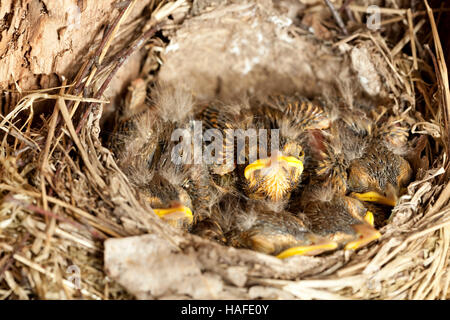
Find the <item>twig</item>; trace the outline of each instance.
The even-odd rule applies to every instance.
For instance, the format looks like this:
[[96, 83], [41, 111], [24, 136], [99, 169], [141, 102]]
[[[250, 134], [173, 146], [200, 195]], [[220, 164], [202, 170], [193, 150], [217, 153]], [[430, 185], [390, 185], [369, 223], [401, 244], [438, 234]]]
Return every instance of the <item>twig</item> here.
[[[119, 238], [124, 235], [116, 232], [101, 225], [95, 223], [95, 217], [83, 210], [77, 207], [63, 201], [50, 195], [47, 196], [47, 201], [65, 208], [71, 211], [81, 219], [82, 218], [86, 219], [89, 224], [94, 227], [111, 236]], [[36, 198], [40, 198], [42, 194], [35, 192], [21, 189], [20, 193]], [[0, 183], [0, 190], [8, 190], [14, 192], [18, 192], [17, 188], [12, 187], [12, 186]]]
[[20, 242], [13, 250], [10, 255], [10, 256], [3, 266], [0, 270], [0, 281], [2, 280], [4, 272], [9, 269], [14, 260], [14, 256], [15, 254], [20, 252], [23, 248], [30, 235], [27, 231], [24, 236]]
[[[48, 209], [48, 205], [45, 184], [45, 176], [47, 172], [48, 168], [48, 161], [51, 144], [54, 136], [55, 131], [59, 116], [59, 111], [57, 107], [55, 102], [53, 113], [51, 117], [48, 131], [47, 138], [44, 149], [41, 159], [42, 159], [40, 172], [41, 176], [41, 186], [42, 200], [45, 211]], [[62, 95], [64, 94], [64, 90], [65, 89], [61, 88], [59, 93]], [[64, 80], [63, 85], [66, 85], [66, 80]]]
[[[131, 55], [134, 51], [140, 48], [148, 39], [152, 37], [161, 26], [161, 24], [157, 24], [144, 33], [134, 41], [132, 45], [123, 49], [118, 55], [118, 58], [115, 66], [108, 75], [104, 82], [94, 96], [101, 96], [107, 88], [112, 79], [117, 72], [120, 68]], [[89, 115], [92, 111], [93, 108], [98, 106], [98, 104], [89, 104], [89, 105], [83, 114], [74, 132], [77, 136], [85, 124]], [[56, 172], [55, 177], [59, 176], [62, 166], [59, 166]], [[69, 141], [67, 148], [68, 151], [73, 146], [73, 142]]]
[[[391, 51], [391, 55], [394, 56], [398, 54], [402, 49], [411, 39], [410, 35], [408, 34], [406, 35], [405, 35]], [[413, 32], [415, 34], [418, 32], [425, 23], [425, 19], [421, 19], [418, 24], [414, 27]]]
[[[442, 85], [442, 97], [441, 95], [442, 102], [444, 121], [444, 126], [448, 131], [450, 124], [450, 88], [449, 84], [448, 73], [445, 57], [438, 32], [436, 23], [434, 18], [432, 9], [429, 6], [427, 0], [425, 0], [425, 4], [431, 25], [433, 38], [434, 42], [436, 55], [436, 59], [438, 64], [438, 68], [440, 75], [440, 81]], [[450, 149], [450, 134], [447, 134], [446, 139], [446, 150]]]
[[411, 9], [408, 9], [407, 12], [407, 17], [409, 29], [409, 35], [411, 44], [411, 48], [413, 56], [413, 66], [414, 70], [418, 70], [417, 54], [416, 49], [416, 45], [414, 27], [413, 22], [412, 13]]
[[[52, 273], [48, 271], [44, 268], [38, 264], [17, 253], [15, 253], [14, 255], [13, 253], [13, 258], [17, 261], [32, 269], [37, 271], [45, 275], [51, 279], [56, 281], [56, 276]], [[99, 300], [102, 298], [101, 297], [92, 293], [87, 290], [82, 288], [81, 293], [88, 296], [93, 299]], [[75, 284], [68, 280], [64, 279], [61, 281], [67, 286], [73, 289], [78, 289], [75, 285]], [[11, 251], [11, 248], [6, 244], [1, 245], [10, 251]]]
[[348, 6], [354, 1], [352, 0], [345, 0], [344, 4], [342, 6], [339, 10], [340, 15], [341, 14], [345, 11], [350, 21], [355, 22], [356, 20], [354, 14], [350, 8]]
[[344, 4], [340, 7], [339, 12], [340, 13], [342, 14], [344, 11], [344, 10], [348, 9], [348, 6], [354, 1], [352, 0], [345, 0]]
[[102, 240], [108, 239], [106, 236], [92, 229], [85, 225], [83, 225], [75, 221], [60, 216], [48, 210], [39, 207], [32, 204], [28, 204], [23, 201], [16, 199], [11, 195], [6, 197], [5, 201], [12, 202], [21, 205], [25, 209], [44, 216], [45, 217], [50, 217], [62, 222], [67, 223], [75, 227], [80, 230], [87, 230], [93, 237]]
[[[64, 100], [62, 98], [57, 100], [57, 105], [65, 122], [68, 129], [73, 142], [77, 147], [83, 161], [87, 169], [94, 179], [98, 186], [102, 188], [106, 186], [106, 185], [102, 178], [100, 177], [95, 169], [90, 162], [88, 154], [81, 142], [76, 132], [72, 122]], [[72, 147], [70, 145], [69, 149]]]
[[[96, 62], [98, 63], [99, 57], [104, 48], [108, 38], [111, 34], [112, 28], [107, 25], [105, 31], [99, 46], [92, 57], [84, 63], [80, 70], [76, 76], [75, 81], [69, 92], [70, 93], [75, 95], [79, 95], [83, 90], [86, 84], [86, 81], [83, 81], [87, 76], [92, 67]], [[57, 137], [62, 136], [62, 129], [61, 118], [59, 114], [58, 116], [57, 124], [59, 127]], [[110, 26], [117, 24], [121, 17], [124, 13], [126, 9], [122, 9], [119, 14]], [[75, 101], [70, 101], [68, 104], [68, 109], [71, 110], [73, 105], [74, 105]], [[78, 105], [79, 101], [75, 104]]]
[[334, 18], [341, 29], [345, 35], [348, 35], [348, 32], [342, 19], [339, 13], [335, 8], [333, 4], [332, 4], [330, 0], [325, 0], [325, 2], [329, 8], [332, 13]]
[[[384, 14], [395, 15], [393, 14], [401, 15], [405, 15], [408, 9], [401, 9], [389, 8], [379, 7], [379, 9], [380, 13]], [[367, 11], [368, 6], [348, 5], [350, 6], [347, 7], [356, 12], [366, 13]], [[449, 12], [450, 10], [449, 8], [445, 8], [443, 9], [436, 9], [430, 10], [433, 12]], [[415, 12], [415, 14], [422, 14], [426, 13], [426, 11], [423, 10]]]
[[[137, 39], [133, 45], [121, 51], [119, 55], [119, 58], [114, 69], [110, 73], [102, 85], [100, 89], [96, 92], [95, 96], [101, 96], [104, 92], [118, 70], [134, 51], [142, 45], [149, 38], [156, 32], [156, 27], [152, 27]], [[131, 5], [135, 3], [135, 0], [128, 4], [128, 5], [110, 28], [103, 40], [106, 44], [98, 57], [98, 62], [101, 63], [106, 53], [106, 49], [109, 47], [112, 40], [111, 32], [116, 33], [121, 21], [127, 16], [123, 15], [129, 10]], [[79, 134], [94, 106], [98, 106], [98, 104], [90, 104], [83, 114], [75, 130], [75, 134]], [[94, 68], [85, 84], [88, 85], [96, 72], [98, 67], [94, 67]], [[62, 167], [59, 166], [56, 172], [55, 176], [59, 176]], [[68, 151], [73, 146], [73, 142], [69, 141], [67, 149]], [[75, 111], [71, 110], [71, 117]], [[98, 50], [99, 51], [102, 46], [100, 46]]]
[[[82, 66], [75, 79], [76, 79], [73, 87], [73, 94], [78, 95], [83, 92], [87, 85], [88, 86], [97, 72], [98, 67], [102, 61], [111, 43], [112, 39], [116, 33], [120, 25], [126, 17], [129, 11], [135, 3], [137, 1], [123, 2], [125, 6], [120, 9], [119, 13], [112, 23], [106, 27], [103, 37], [97, 49], [92, 57]], [[75, 102], [70, 101], [67, 106], [71, 116], [72, 117], [80, 103], [79, 101]], [[61, 124], [56, 135], [56, 143], [58, 143], [62, 136], [62, 124]], [[61, 121], [60, 115], [58, 116], [58, 125]], [[88, 77], [85, 81], [82, 80]]]
[[[102, 61], [104, 55], [106, 44], [109, 44], [111, 40], [111, 36], [121, 20], [128, 8], [131, 4], [131, 1], [128, 1], [125, 6], [122, 6], [117, 16], [111, 24], [107, 26], [103, 37], [97, 49], [92, 57], [88, 61], [86, 65], [82, 68], [77, 76], [77, 80], [75, 83], [73, 91], [76, 96], [81, 93], [86, 83], [82, 81], [88, 74], [94, 64], [99, 65]], [[69, 111], [71, 106], [69, 103], [68, 107]]]
[[12, 123], [8, 130], [4, 126], [0, 127], [1, 130], [14, 137], [22, 142], [27, 146], [32, 149], [38, 152], [40, 152], [41, 151], [38, 143], [28, 138], [19, 130]]
[[[108, 87], [112, 79], [120, 68], [131, 55], [131, 54], [137, 50], [150, 38], [151, 38], [161, 26], [157, 25], [152, 27], [147, 31], [137, 38], [132, 45], [124, 49], [119, 53], [117, 61], [115, 66], [108, 75], [102, 85], [99, 89], [94, 96], [96, 97], [100, 97]], [[88, 116], [94, 107], [98, 106], [98, 104], [90, 104], [86, 111], [84, 113], [76, 129], [77, 135], [86, 122]]]

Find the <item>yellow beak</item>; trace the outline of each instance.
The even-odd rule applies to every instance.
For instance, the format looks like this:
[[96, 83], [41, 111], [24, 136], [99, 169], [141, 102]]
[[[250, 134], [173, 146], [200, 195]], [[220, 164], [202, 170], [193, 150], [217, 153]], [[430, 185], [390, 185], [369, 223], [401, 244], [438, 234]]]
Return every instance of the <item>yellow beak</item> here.
[[336, 249], [339, 245], [335, 242], [330, 242], [318, 245], [305, 246], [301, 246], [293, 247], [283, 251], [279, 254], [276, 257], [280, 259], [284, 259], [295, 255], [314, 255], [327, 251]]
[[[264, 159], [260, 159], [255, 161], [247, 166], [244, 171], [244, 175], [246, 179], [249, 179], [251, 174], [256, 170], [259, 170], [268, 167], [272, 164], [273, 159], [271, 158], [266, 158]], [[300, 170], [300, 174], [302, 173], [304, 168], [303, 163], [302, 161], [295, 157], [291, 156], [284, 156], [281, 155], [277, 156], [276, 161], [281, 162], [283, 162], [287, 164], [287, 166], [297, 168]]]
[[357, 225], [353, 226], [353, 227], [357, 233], [358, 239], [350, 242], [346, 244], [345, 249], [346, 250], [355, 250], [381, 237], [381, 233], [377, 230], [373, 228], [366, 225]]
[[353, 196], [362, 201], [374, 202], [380, 204], [388, 205], [393, 207], [395, 206], [397, 202], [395, 198], [393, 197], [386, 197], [374, 191], [369, 191], [371, 192], [361, 193], [352, 193]]
[[367, 211], [365, 216], [364, 219], [367, 222], [372, 226], [374, 226], [374, 216], [372, 212], [371, 211]]
[[191, 222], [193, 221], [193, 215], [191, 209], [182, 205], [171, 208], [163, 209], [153, 209], [154, 212], [161, 218], [165, 220], [170, 220], [179, 219], [184, 217], [188, 219], [190, 223]]

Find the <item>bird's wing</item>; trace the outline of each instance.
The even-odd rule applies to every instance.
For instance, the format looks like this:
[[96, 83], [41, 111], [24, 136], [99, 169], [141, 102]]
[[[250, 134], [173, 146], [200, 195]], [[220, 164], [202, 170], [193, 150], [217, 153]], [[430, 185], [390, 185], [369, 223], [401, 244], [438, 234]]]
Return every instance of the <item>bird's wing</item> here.
[[318, 104], [312, 102], [305, 98], [296, 96], [291, 97], [281, 96], [269, 98], [268, 105], [279, 112], [272, 111], [271, 116], [280, 117], [291, 120], [293, 125], [302, 130], [317, 129], [327, 129], [330, 125], [330, 121], [323, 108], [323, 107]]
[[220, 175], [224, 175], [233, 171], [236, 167], [234, 159], [236, 159], [236, 153], [234, 139], [234, 135], [227, 134], [227, 130], [246, 129], [241, 127], [246, 125], [241, 121], [242, 119], [242, 114], [237, 110], [232, 110], [227, 105], [212, 104], [205, 107], [196, 118], [202, 121], [204, 131], [205, 130], [212, 129], [216, 129], [220, 131], [223, 139], [223, 148], [220, 156], [223, 160], [221, 164], [213, 164], [212, 167], [213, 172]]
[[401, 118], [397, 116], [391, 116], [386, 119], [383, 119], [376, 128], [374, 134], [375, 137], [384, 141], [386, 145], [389, 149], [395, 153], [401, 153], [401, 149], [405, 148], [408, 141], [409, 132], [409, 128], [405, 121]]

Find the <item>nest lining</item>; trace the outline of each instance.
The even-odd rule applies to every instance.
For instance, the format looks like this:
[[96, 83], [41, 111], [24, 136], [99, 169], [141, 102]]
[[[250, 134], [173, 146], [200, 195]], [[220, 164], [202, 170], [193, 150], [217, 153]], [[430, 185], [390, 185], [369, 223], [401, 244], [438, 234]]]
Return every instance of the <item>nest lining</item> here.
[[[225, 100], [244, 93], [242, 88], [254, 92], [283, 88], [287, 93], [296, 90], [311, 96], [326, 91], [327, 96], [342, 95], [350, 106], [358, 98], [390, 101], [395, 114], [403, 113], [409, 107], [410, 131], [429, 135], [430, 144], [425, 150], [425, 156], [414, 159], [418, 170], [416, 181], [409, 185], [407, 194], [393, 211], [390, 223], [381, 230], [383, 235], [379, 242], [352, 254], [340, 251], [326, 257], [297, 257], [284, 261], [254, 252], [225, 247], [173, 229], [148, 213], [151, 209], [138, 202], [135, 193], [109, 150], [103, 147], [99, 138], [102, 111], [101, 84], [117, 66], [117, 55], [126, 56], [126, 51], [116, 50], [105, 58], [106, 66], [93, 76], [93, 98], [84, 98], [64, 87], [49, 94], [41, 92], [25, 96], [10, 113], [2, 118], [0, 127], [10, 134], [3, 137], [0, 220], [3, 254], [0, 264], [1, 283], [0, 296], [22, 298], [126, 298], [131, 297], [118, 283], [139, 298], [326, 298], [447, 298], [449, 237], [448, 174], [448, 85], [437, 33], [433, 32], [435, 44], [434, 66], [429, 66], [419, 52], [410, 57], [388, 43], [380, 34], [357, 30], [349, 37], [322, 41], [295, 25], [279, 25], [285, 15], [262, 0], [256, 4], [232, 4], [201, 10], [199, 2], [195, 2], [196, 16], [187, 19], [173, 32], [174, 26], [182, 21], [166, 22], [163, 28], [171, 41], [165, 52], [164, 63], [157, 74], [158, 78], [169, 82], [181, 77], [186, 88], [205, 100], [217, 97]], [[194, 59], [206, 38], [219, 47], [240, 38], [224, 38], [220, 31], [226, 32], [226, 19], [238, 19], [246, 12], [253, 12], [265, 37], [260, 47], [241, 47], [240, 56], [236, 56], [237, 49], [219, 60], [232, 62], [233, 68]], [[38, 100], [55, 102], [52, 115], [46, 113], [43, 128], [33, 127], [33, 112], [21, 123], [14, 121], [21, 112], [31, 110]], [[170, 14], [185, 16], [190, 6], [182, 0], [155, 9], [152, 16], [162, 20]], [[162, 49], [163, 41], [153, 41], [142, 75], [152, 71]], [[431, 95], [424, 84], [413, 80], [413, 76], [433, 77], [433, 68], [436, 72], [435, 95]], [[68, 268], [74, 265], [81, 269], [81, 291], [68, 278]], [[329, 80], [329, 74], [336, 74], [340, 80], [356, 75], [358, 79], [365, 78], [356, 94], [349, 81]], [[302, 8], [304, 15], [314, 11], [328, 12], [326, 7], [317, 6]], [[125, 271], [127, 258], [139, 266], [138, 278], [134, 269]], [[71, 119], [70, 114], [75, 106], [84, 112], [81, 117]], [[239, 39], [258, 39], [258, 32], [250, 32]], [[245, 61], [254, 61], [254, 56], [260, 59], [250, 71]], [[144, 34], [152, 25], [143, 23], [138, 34]], [[258, 70], [259, 65], [273, 66], [272, 70]], [[274, 63], [277, 56], [294, 58]], [[117, 49], [126, 37], [117, 36]], [[117, 22], [126, 19], [124, 8]], [[254, 50], [273, 47], [263, 54]], [[412, 39], [408, 28], [403, 38]], [[421, 73], [412, 73], [416, 63]], [[103, 263], [103, 243], [107, 249]], [[360, 57], [370, 56], [368, 63]], [[78, 125], [84, 118], [86, 126]], [[297, 55], [301, 49], [306, 55]], [[286, 39], [296, 39], [293, 44]]]

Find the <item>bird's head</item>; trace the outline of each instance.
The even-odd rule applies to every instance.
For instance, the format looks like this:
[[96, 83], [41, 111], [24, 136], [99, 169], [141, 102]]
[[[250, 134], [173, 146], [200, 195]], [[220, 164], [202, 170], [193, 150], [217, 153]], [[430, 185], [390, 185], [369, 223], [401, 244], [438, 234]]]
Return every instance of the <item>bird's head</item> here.
[[[364, 159], [359, 159], [351, 164], [348, 173], [348, 179], [347, 184], [352, 196], [362, 201], [366, 201], [394, 207], [400, 197], [404, 192], [407, 184], [410, 180], [412, 175], [412, 169], [408, 162], [402, 158], [393, 154], [388, 163], [383, 164], [382, 168], [376, 169], [372, 168]], [[381, 159], [378, 163], [382, 163]]]
[[160, 175], [155, 175], [151, 181], [147, 185], [144, 189], [146, 196], [146, 200], [150, 205], [157, 216], [169, 223], [170, 225], [181, 228], [188, 228], [193, 222], [193, 213], [191, 209], [192, 208], [191, 199], [187, 192], [183, 189], [181, 185], [175, 185]]
[[304, 152], [302, 146], [293, 140], [284, 144], [281, 150], [273, 152], [269, 157], [256, 160], [245, 167], [244, 174], [251, 197], [268, 199], [274, 201], [279, 201], [288, 198], [291, 192], [300, 182], [302, 173], [304, 169]]

